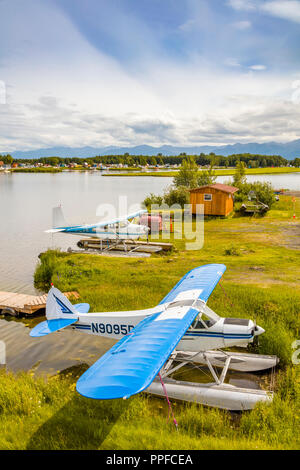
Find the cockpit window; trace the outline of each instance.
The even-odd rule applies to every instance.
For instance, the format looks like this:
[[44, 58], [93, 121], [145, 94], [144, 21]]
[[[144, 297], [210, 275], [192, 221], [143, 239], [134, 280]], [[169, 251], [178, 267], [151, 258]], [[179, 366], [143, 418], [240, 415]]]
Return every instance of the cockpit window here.
[[217, 321], [213, 320], [206, 315], [204, 314], [200, 317], [198, 317], [196, 318], [191, 326], [192, 329], [203, 329], [212, 327], [216, 322]]
[[119, 226], [120, 228], [124, 228], [128, 226], [128, 221], [121, 221], [120, 223], [119, 221]]

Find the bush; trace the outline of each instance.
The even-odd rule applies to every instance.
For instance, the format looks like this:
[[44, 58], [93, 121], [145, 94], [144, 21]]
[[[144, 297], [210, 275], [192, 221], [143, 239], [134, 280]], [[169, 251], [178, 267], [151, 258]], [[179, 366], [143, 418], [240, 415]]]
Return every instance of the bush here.
[[175, 187], [171, 186], [165, 191], [164, 196], [160, 196], [152, 193], [146, 197], [142, 204], [150, 211], [152, 205], [162, 206], [164, 202], [164, 204], [168, 205], [170, 207], [175, 204], [180, 205], [183, 209], [185, 204], [189, 204], [189, 200], [190, 198], [188, 189], [184, 186]]
[[256, 200], [265, 204], [269, 206], [269, 210], [275, 202], [275, 198], [274, 191], [271, 184], [267, 182], [259, 182], [258, 181], [251, 183], [243, 183], [238, 186], [239, 190], [235, 195], [235, 202], [244, 202], [248, 201], [248, 196], [251, 190], [256, 194]]
[[152, 193], [150, 195], [145, 198], [142, 204], [149, 210], [151, 207], [151, 205], [157, 204], [158, 206], [162, 205], [163, 201], [163, 197]]
[[232, 245], [224, 250], [224, 255], [227, 256], [240, 256], [241, 253], [240, 252], [239, 248], [233, 245]]
[[164, 197], [164, 202], [169, 206], [176, 204], [180, 205], [183, 209], [185, 204], [189, 204], [190, 195], [189, 192], [185, 186], [173, 187], [172, 186], [165, 192]]
[[51, 285], [52, 279], [54, 272], [58, 251], [53, 250], [49, 250], [39, 256], [41, 261], [37, 266], [34, 275], [34, 286], [38, 289], [42, 291], [48, 291]]

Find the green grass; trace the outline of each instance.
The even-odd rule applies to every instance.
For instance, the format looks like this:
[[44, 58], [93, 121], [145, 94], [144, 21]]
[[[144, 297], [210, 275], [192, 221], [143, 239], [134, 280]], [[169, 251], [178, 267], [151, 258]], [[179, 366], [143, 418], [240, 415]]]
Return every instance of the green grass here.
[[38, 167], [34, 168], [15, 168], [11, 170], [11, 172], [16, 173], [58, 173], [62, 171], [63, 170], [59, 168], [47, 167]]
[[[250, 175], [252, 174], [256, 175], [257, 174], [282, 174], [289, 173], [300, 172], [300, 168], [281, 167], [283, 168], [271, 167], [267, 167], [265, 168], [260, 168], [246, 169], [245, 173]], [[177, 169], [173, 171], [155, 171], [143, 172], [139, 171], [131, 172], [127, 172], [116, 174], [105, 174], [102, 176], [145, 176], [168, 177], [175, 177], [178, 173]], [[216, 176], [231, 176], [235, 174], [235, 168], [225, 170], [227, 169], [218, 169], [214, 170]]]
[[[299, 252], [289, 246], [289, 230], [296, 225], [292, 222], [293, 206], [290, 197], [281, 197], [279, 201], [265, 217], [244, 217], [234, 216], [223, 219], [206, 219], [204, 248], [197, 251], [185, 251], [185, 240], [173, 240], [176, 250], [170, 254], [143, 259], [108, 258], [82, 254], [74, 255], [57, 251], [49, 251], [43, 254], [35, 272], [35, 286], [46, 291], [52, 281], [62, 291], [78, 290], [82, 301], [91, 303], [91, 311], [107, 311], [148, 308], [158, 303], [187, 271], [202, 264], [217, 262], [226, 264], [228, 268], [221, 282], [229, 300], [220, 285], [215, 288], [208, 305], [221, 315], [253, 319], [266, 330], [259, 343], [251, 348], [252, 352], [278, 355], [280, 363], [275, 379], [275, 396], [272, 404], [258, 404], [253, 411], [238, 415], [193, 404], [172, 403], [179, 426], [177, 433], [171, 423], [166, 423], [167, 407], [166, 401], [141, 394], [126, 401], [97, 401], [84, 398], [75, 392], [75, 382], [86, 367], [74, 368], [48, 378], [34, 377], [33, 373], [11, 374], [0, 373], [0, 449], [299, 449], [299, 411], [300, 399], [299, 366], [291, 364], [292, 342], [299, 338], [300, 316], [300, 273]], [[296, 206], [297, 224], [300, 216], [300, 203], [298, 198]], [[26, 323], [33, 324], [38, 320], [26, 319]]]
[[[128, 400], [102, 401], [88, 400], [75, 392], [75, 382], [82, 371], [74, 369], [50, 378], [34, 378], [30, 373], [10, 374], [0, 373], [0, 449], [104, 449], [108, 450], [125, 449], [278, 449], [295, 449], [299, 447], [299, 384], [296, 380], [295, 371], [291, 369], [284, 377], [278, 380], [276, 397], [271, 405], [258, 405], [254, 411], [234, 416], [225, 411], [207, 408], [193, 404], [173, 403], [173, 409], [180, 427], [177, 432], [172, 422], [167, 423], [167, 406], [164, 401], [143, 395], [136, 396]], [[292, 380], [294, 396], [286, 394], [286, 380]]]

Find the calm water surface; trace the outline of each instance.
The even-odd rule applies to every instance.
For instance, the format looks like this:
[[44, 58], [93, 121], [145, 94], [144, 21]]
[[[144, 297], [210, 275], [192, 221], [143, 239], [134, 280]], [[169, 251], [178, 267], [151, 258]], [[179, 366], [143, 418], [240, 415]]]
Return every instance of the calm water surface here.
[[[172, 183], [172, 178], [140, 177], [102, 177], [100, 172], [71, 173], [65, 172], [56, 174], [0, 174], [0, 290], [28, 293], [36, 293], [33, 284], [33, 274], [39, 253], [50, 247], [58, 246], [65, 249], [71, 246], [75, 247], [79, 238], [62, 235], [55, 235], [54, 239], [43, 231], [52, 227], [52, 207], [62, 204], [67, 221], [71, 223], [91, 223], [100, 219], [96, 215], [98, 204], [112, 204], [118, 208], [118, 196], [127, 196], [129, 205], [139, 203], [150, 193], [163, 193], [164, 189]], [[31, 320], [19, 321], [1, 318], [0, 323], [0, 340], [5, 341], [7, 352], [7, 366], [13, 370], [36, 368], [37, 372], [54, 372], [82, 362], [91, 364], [105, 352], [112, 344], [111, 340], [80, 334], [75, 334], [71, 331], [64, 331], [35, 340], [29, 336]], [[285, 175], [250, 175], [247, 180], [270, 181], [274, 187], [300, 190], [300, 174], [287, 174]], [[229, 177], [218, 177], [218, 182], [224, 182]]]
[[171, 182], [171, 178], [132, 177], [102, 177], [100, 172], [90, 172], [78, 173], [65, 172], [56, 174], [26, 173], [0, 175], [0, 291], [15, 291], [25, 293], [35, 293], [33, 285], [33, 274], [39, 253], [50, 247], [57, 246], [65, 249], [70, 246], [75, 247], [79, 237], [60, 234], [52, 235], [43, 232], [52, 227], [52, 207], [62, 204], [66, 220], [71, 224], [92, 223], [101, 219], [95, 215], [99, 204], [111, 204], [118, 209], [118, 196], [127, 196], [128, 206], [142, 202], [146, 195], [150, 193], [162, 193], [165, 187]]

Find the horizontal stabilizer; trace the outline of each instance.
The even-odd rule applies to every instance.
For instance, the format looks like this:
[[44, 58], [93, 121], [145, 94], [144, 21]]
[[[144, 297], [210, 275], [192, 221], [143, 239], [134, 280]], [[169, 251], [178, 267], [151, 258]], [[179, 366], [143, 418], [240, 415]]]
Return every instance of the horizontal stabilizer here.
[[90, 308], [90, 305], [87, 303], [78, 303], [80, 304], [75, 304], [73, 305], [77, 312], [80, 313], [88, 313]]
[[72, 319], [59, 319], [47, 320], [38, 324], [31, 330], [30, 335], [32, 337], [41, 337], [57, 331], [62, 329], [78, 321], [77, 317]]

